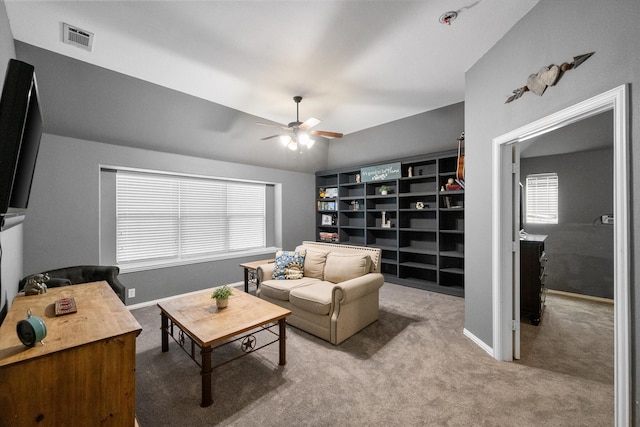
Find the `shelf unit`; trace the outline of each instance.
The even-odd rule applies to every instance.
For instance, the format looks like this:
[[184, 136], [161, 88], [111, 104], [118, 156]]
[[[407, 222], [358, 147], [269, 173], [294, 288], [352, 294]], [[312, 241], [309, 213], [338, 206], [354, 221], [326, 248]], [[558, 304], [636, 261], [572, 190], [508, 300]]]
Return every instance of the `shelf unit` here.
[[520, 301], [521, 319], [527, 319], [532, 324], [537, 326], [540, 322], [544, 311], [546, 292], [545, 282], [547, 274], [546, 269], [548, 258], [544, 248], [544, 243], [547, 237], [546, 235], [534, 235], [530, 234], [520, 240]]
[[[382, 250], [381, 270], [388, 282], [464, 297], [464, 190], [442, 190], [450, 178], [455, 178], [457, 165], [457, 150], [445, 152], [388, 161], [347, 168], [316, 172], [316, 191], [317, 203], [316, 216], [317, 240], [354, 245], [377, 247]], [[359, 180], [361, 168], [400, 162], [401, 178], [363, 182]], [[386, 195], [381, 194], [380, 189], [384, 185], [390, 189]]]

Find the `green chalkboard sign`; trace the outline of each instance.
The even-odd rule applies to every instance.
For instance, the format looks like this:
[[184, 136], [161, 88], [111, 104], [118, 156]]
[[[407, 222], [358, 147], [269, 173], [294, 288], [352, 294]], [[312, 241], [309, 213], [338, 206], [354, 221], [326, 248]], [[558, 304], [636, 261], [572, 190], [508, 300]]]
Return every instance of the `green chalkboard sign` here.
[[362, 182], [367, 182], [388, 180], [401, 178], [401, 162], [397, 162], [393, 163], [368, 167], [361, 169], [361, 178]]

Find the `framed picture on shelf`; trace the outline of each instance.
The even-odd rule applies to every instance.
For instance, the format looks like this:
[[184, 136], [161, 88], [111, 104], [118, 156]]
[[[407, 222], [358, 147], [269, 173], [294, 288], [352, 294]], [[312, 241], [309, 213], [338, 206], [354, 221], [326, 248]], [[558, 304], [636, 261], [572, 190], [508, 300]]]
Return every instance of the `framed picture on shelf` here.
[[332, 217], [331, 215], [323, 214], [321, 220], [321, 224], [324, 225], [332, 225]]

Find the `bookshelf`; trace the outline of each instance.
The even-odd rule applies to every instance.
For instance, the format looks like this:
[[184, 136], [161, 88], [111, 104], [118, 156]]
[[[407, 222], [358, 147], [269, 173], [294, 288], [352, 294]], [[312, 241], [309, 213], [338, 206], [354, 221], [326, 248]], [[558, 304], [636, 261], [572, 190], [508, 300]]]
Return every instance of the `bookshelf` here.
[[[354, 245], [377, 247], [382, 250], [381, 270], [388, 282], [464, 297], [464, 189], [444, 190], [449, 178], [455, 178], [457, 163], [457, 150], [436, 153], [359, 166], [316, 172], [317, 199], [316, 214], [317, 240]], [[378, 168], [384, 169], [388, 165], [399, 166], [399, 173], [389, 179], [380, 174], [374, 179], [364, 179], [360, 171]], [[380, 191], [383, 186], [388, 187], [385, 195]]]

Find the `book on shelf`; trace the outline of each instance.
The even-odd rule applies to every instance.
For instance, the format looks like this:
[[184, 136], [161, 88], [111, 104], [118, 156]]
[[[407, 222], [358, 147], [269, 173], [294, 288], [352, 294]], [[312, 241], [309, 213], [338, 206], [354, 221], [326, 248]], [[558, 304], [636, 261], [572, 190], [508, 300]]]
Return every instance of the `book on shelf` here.
[[338, 233], [324, 232], [319, 232], [319, 235], [320, 241], [329, 242], [337, 242], [339, 241], [339, 237]]
[[318, 201], [317, 204], [317, 210], [320, 211], [336, 211], [336, 202], [334, 201]]

